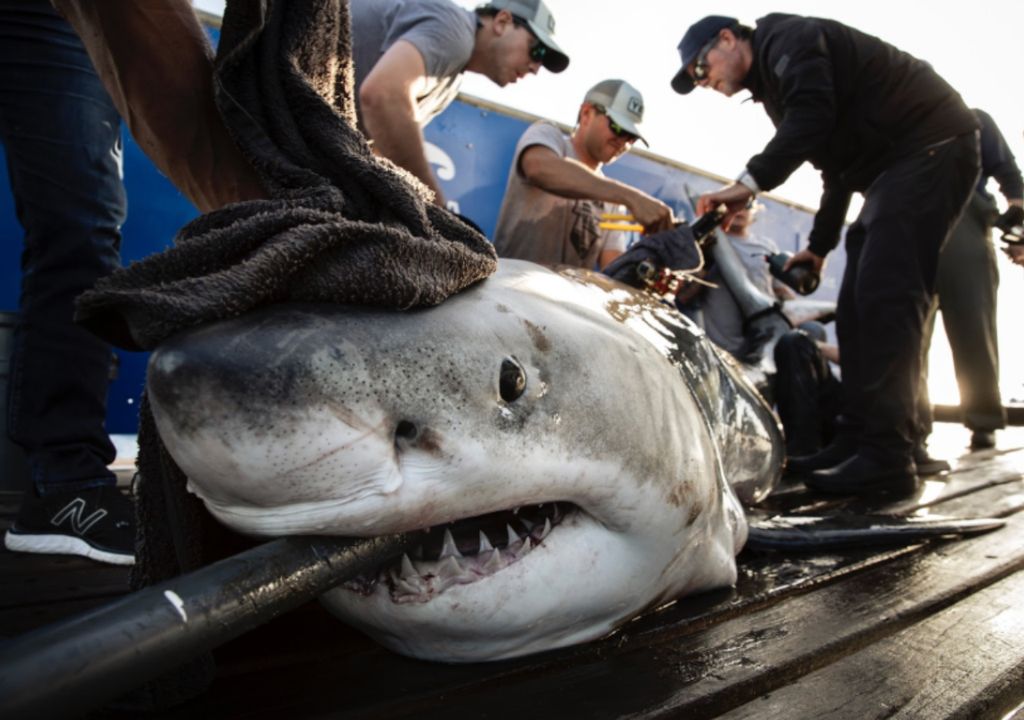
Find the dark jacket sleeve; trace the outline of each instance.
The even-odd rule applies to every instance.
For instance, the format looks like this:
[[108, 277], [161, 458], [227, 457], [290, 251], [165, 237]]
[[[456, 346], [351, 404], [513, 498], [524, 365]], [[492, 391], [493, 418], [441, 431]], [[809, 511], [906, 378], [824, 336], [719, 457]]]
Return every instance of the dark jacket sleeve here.
[[808, 243], [809, 250], [820, 257], [824, 257], [837, 246], [852, 196], [852, 192], [842, 186], [830, 183], [827, 176], [824, 180], [825, 185], [818, 211], [815, 216]]
[[1024, 199], [1024, 180], [1012, 152], [991, 116], [980, 110], [974, 110], [981, 122], [980, 144], [981, 148], [982, 184], [990, 177], [995, 178], [999, 184], [1000, 190], [1006, 199]]
[[774, 119], [777, 132], [760, 154], [753, 156], [746, 166], [762, 191], [772, 190], [786, 180], [790, 174], [827, 144], [836, 126], [837, 105], [831, 58], [821, 30], [816, 24], [805, 22], [786, 23], [778, 28], [755, 59], [765, 83], [777, 97], [772, 104], [780, 108], [780, 116]]

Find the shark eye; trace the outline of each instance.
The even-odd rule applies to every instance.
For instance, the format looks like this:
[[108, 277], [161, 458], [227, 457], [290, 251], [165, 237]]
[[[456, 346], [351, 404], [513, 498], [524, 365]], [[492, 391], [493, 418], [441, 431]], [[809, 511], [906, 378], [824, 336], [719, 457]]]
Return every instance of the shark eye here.
[[526, 373], [522, 366], [512, 357], [507, 357], [502, 361], [499, 380], [499, 389], [500, 397], [505, 401], [511, 403], [522, 395], [526, 386]]

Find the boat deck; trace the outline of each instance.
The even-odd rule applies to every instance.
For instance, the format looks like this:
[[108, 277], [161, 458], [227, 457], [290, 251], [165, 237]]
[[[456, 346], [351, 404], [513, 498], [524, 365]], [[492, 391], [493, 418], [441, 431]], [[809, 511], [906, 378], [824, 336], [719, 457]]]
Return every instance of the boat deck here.
[[[657, 717], [720, 718], [1024, 718], [1024, 483], [1024, 427], [1002, 431], [995, 450], [967, 453], [968, 432], [958, 425], [938, 424], [931, 445], [932, 454], [951, 460], [953, 471], [927, 482], [917, 498], [882, 506], [850, 500], [824, 500], [796, 486], [783, 486], [765, 506], [801, 514], [882, 511], [930, 513], [965, 517], [1006, 517], [1005, 528], [969, 539], [933, 541], [899, 549], [862, 549], [826, 554], [745, 551], [739, 558], [740, 580], [735, 588], [688, 598], [631, 623], [604, 641], [514, 661], [456, 666], [427, 663], [396, 656], [334, 620], [314, 602], [283, 616], [217, 650], [218, 676], [206, 694], [158, 717], [268, 718], [325, 716], [351, 718]], [[16, 555], [0, 550], [0, 636], [11, 637], [116, 598], [125, 591], [128, 571], [72, 557]], [[18, 497], [0, 493], [0, 530], [11, 524]]]

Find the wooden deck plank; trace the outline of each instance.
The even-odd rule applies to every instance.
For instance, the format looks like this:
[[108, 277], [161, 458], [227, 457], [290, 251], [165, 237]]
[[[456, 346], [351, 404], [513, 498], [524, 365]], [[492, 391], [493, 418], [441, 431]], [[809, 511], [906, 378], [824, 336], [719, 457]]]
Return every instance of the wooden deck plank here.
[[1011, 528], [925, 555], [906, 555], [880, 567], [848, 576], [815, 592], [795, 595], [755, 612], [749, 612], [693, 634], [671, 638], [666, 642], [654, 633], [634, 646], [630, 638], [620, 638], [616, 647], [572, 664], [553, 663], [546, 673], [532, 667], [523, 678], [503, 677], [436, 697], [435, 705], [370, 706], [350, 716], [433, 717], [452, 711], [471, 716], [484, 716], [501, 686], [508, 708], [526, 714], [535, 703], [542, 707], [585, 706], [600, 718], [635, 714], [639, 717], [713, 717], [891, 634], [1024, 567], [1024, 517], [1018, 517]]
[[[515, 661], [457, 666], [418, 662], [389, 653], [312, 605], [279, 619], [217, 651], [221, 670], [214, 685], [204, 697], [159, 717], [274, 717], [324, 714], [341, 717], [517, 717], [544, 708], [547, 716], [606, 717], [686, 714], [693, 717], [713, 717], [771, 692], [784, 692], [789, 684], [888, 640], [973, 597], [978, 590], [1024, 572], [1024, 513], [1011, 516], [1008, 529], [962, 542], [940, 542], [891, 551], [863, 549], [820, 555], [744, 552], [739, 558], [740, 578], [736, 588], [688, 598], [627, 625], [619, 634], [603, 641]], [[35, 576], [37, 585], [6, 608], [0, 592], [0, 630], [59, 616], [61, 609], [78, 611], [98, 601], [88, 593], [119, 593], [117, 574], [128, 571], [70, 558], [71, 564], [43, 556], [6, 555], [0, 550], [0, 577], [16, 582]], [[964, 456], [951, 473], [928, 483], [920, 496], [902, 508], [927, 503], [929, 513], [970, 516], [1014, 513], [1024, 500], [1024, 450], [1009, 444], [1000, 450]], [[793, 484], [779, 502], [802, 511], [878, 510], [877, 503], [817, 497]], [[881, 509], [900, 509], [901, 503], [889, 503]]]
[[818, 718], [864, 720], [899, 718], [962, 718], [966, 720], [1000, 719], [1024, 700], [1024, 665], [1021, 661], [1021, 640], [1024, 636], [1024, 607], [1019, 600], [1024, 594], [1024, 573], [1018, 573], [888, 638], [722, 716], [723, 720], [790, 720], [794, 718]]
[[[735, 595], [712, 594], [716, 617], [689, 628], [682, 617], [663, 613], [662, 624], [634, 632], [632, 627], [607, 641], [515, 662], [451, 667], [413, 661], [372, 648], [291, 668], [235, 678], [214, 688], [211, 697], [181, 714], [199, 710], [214, 714], [240, 712], [240, 717], [264, 718], [330, 713], [338, 717], [501, 717], [534, 713], [541, 706], [552, 716], [600, 717], [661, 716], [713, 717], [894, 634], [1024, 568], [1024, 516], [1016, 516], [1008, 529], [960, 543], [944, 543], [927, 550], [890, 555], [887, 561], [842, 574], [812, 592], [787, 592], [776, 602], [763, 602], [734, 612]], [[685, 616], [688, 605], [702, 598], [688, 598], [675, 610]]]

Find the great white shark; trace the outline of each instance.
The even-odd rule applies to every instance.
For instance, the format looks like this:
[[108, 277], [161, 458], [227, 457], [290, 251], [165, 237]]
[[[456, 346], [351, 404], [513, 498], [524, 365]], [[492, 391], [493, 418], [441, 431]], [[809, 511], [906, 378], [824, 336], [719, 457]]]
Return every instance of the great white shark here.
[[189, 487], [219, 521], [240, 532], [263, 537], [302, 534], [366, 536], [419, 530], [424, 541], [416, 551], [321, 596], [330, 611], [401, 654], [452, 662], [507, 658], [599, 638], [640, 613], [688, 594], [732, 584], [748, 528], [740, 502], [755, 503], [769, 493], [782, 473], [783, 445], [776, 418], [733, 361], [714, 348], [697, 326], [648, 295], [587, 271], [554, 272], [530, 263], [502, 260], [495, 275], [433, 308], [399, 311], [330, 305], [283, 304], [183, 333], [162, 344], [149, 361], [147, 389], [156, 424], [168, 451], [189, 478]]

